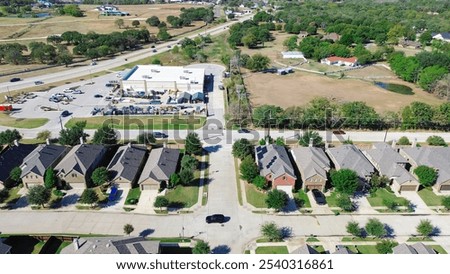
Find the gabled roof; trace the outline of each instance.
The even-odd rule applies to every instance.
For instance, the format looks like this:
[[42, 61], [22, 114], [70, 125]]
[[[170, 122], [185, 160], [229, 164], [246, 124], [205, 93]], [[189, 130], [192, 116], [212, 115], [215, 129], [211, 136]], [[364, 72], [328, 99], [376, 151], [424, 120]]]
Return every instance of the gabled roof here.
[[418, 242], [412, 245], [412, 247], [416, 250], [418, 254], [436, 254], [436, 252], [431, 248], [425, 245], [421, 242]]
[[142, 162], [145, 156], [146, 152], [146, 148], [142, 146], [134, 145], [125, 145], [120, 147], [112, 159], [107, 168], [110, 172], [112, 176], [112, 181], [113, 181], [120, 177], [124, 178], [130, 181], [133, 181], [137, 175]]
[[317, 251], [309, 245], [307, 244], [306, 244], [291, 252], [291, 254], [319, 254], [319, 252]]
[[299, 147], [291, 150], [294, 159], [301, 173], [304, 178], [301, 178], [304, 180], [312, 177], [318, 175], [326, 179], [327, 179], [327, 173], [330, 169], [330, 162], [324, 151], [320, 148], [314, 147]]
[[403, 148], [401, 149], [404, 153], [408, 155], [410, 159], [417, 163], [419, 165], [424, 165], [438, 169], [438, 177], [436, 183], [438, 185], [450, 180], [450, 147], [411, 147], [409, 148]]
[[36, 147], [36, 145], [24, 144], [19, 144], [19, 146], [12, 146], [7, 149], [2, 153], [0, 155], [0, 182], [5, 182], [9, 177], [10, 172], [14, 167], [18, 167], [22, 164], [25, 157], [29, 155]]
[[151, 150], [150, 154], [138, 182], [140, 184], [146, 180], [146, 179], [151, 178], [157, 181], [168, 180], [172, 174], [176, 172], [176, 170], [180, 153], [178, 149], [162, 148], [157, 148]]
[[79, 249], [75, 250], [73, 243], [68, 246], [61, 251], [62, 254], [159, 254], [160, 241], [148, 241], [143, 237], [138, 237], [106, 237], [88, 238], [84, 239], [82, 238], [78, 240], [79, 244]]
[[416, 178], [410, 173], [402, 166], [409, 163], [389, 145], [386, 143], [374, 143], [372, 149], [366, 151], [368, 158], [372, 160], [379, 169], [380, 174], [388, 177], [389, 178], [395, 178], [397, 183], [402, 184], [407, 182], [414, 181], [418, 183]]
[[94, 168], [93, 165], [98, 158], [102, 158], [106, 152], [106, 148], [102, 145], [80, 144], [75, 146], [74, 146], [64, 158], [55, 168], [60, 173], [66, 174], [74, 170], [83, 175], [85, 175], [90, 168]]
[[344, 168], [353, 170], [357, 173], [360, 178], [365, 178], [371, 175], [375, 170], [374, 166], [370, 162], [361, 152], [356, 146], [352, 145], [343, 145], [338, 147], [332, 148], [328, 148], [327, 151], [333, 161], [338, 166], [342, 169]]
[[432, 37], [436, 39], [435, 35], [436, 36], [440, 35], [443, 39], [448, 40], [450, 40], [450, 32], [443, 32], [439, 33], [432, 33]]
[[199, 100], [204, 101], [204, 93], [202, 92], [197, 92], [192, 95], [192, 100]]
[[353, 254], [355, 253], [351, 251], [346, 247], [339, 247], [341, 248], [337, 248], [335, 252], [331, 253], [334, 254]]
[[22, 178], [31, 172], [35, 173], [37, 175], [44, 176], [46, 169], [53, 165], [59, 158], [65, 154], [68, 148], [64, 146], [54, 145], [40, 145], [30, 153], [24, 160], [21, 166], [22, 170]]
[[436, 254], [436, 253], [432, 248], [425, 246], [422, 242], [418, 242], [412, 245], [409, 245], [405, 243], [399, 245], [393, 248], [393, 253], [396, 254]]
[[10, 251], [12, 247], [3, 243], [2, 239], [0, 239], [0, 254], [8, 254]]
[[265, 177], [266, 175], [271, 174], [275, 178], [287, 174], [294, 178], [296, 178], [293, 167], [290, 160], [285, 148], [282, 146], [271, 144], [270, 145], [258, 146], [255, 148], [255, 152], [258, 166], [260, 171], [260, 174]]

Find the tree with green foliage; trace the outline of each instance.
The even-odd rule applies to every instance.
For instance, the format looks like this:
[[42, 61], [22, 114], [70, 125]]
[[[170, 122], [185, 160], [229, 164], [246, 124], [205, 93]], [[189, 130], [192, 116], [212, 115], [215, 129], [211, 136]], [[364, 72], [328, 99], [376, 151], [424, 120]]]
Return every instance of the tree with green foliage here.
[[390, 180], [389, 178], [383, 175], [384, 176], [380, 176], [376, 174], [373, 174], [370, 180], [371, 191], [376, 191], [377, 189], [386, 187], [389, 184]]
[[402, 136], [397, 142], [398, 145], [407, 146], [407, 145], [411, 145], [410, 141], [406, 136]]
[[181, 168], [193, 171], [197, 168], [198, 164], [198, 160], [194, 157], [186, 154], [186, 155], [183, 156], [181, 162]]
[[253, 122], [256, 127], [269, 127], [278, 126], [283, 124], [285, 119], [283, 110], [281, 107], [273, 105], [262, 105], [253, 109]]
[[181, 180], [180, 176], [178, 174], [174, 173], [170, 176], [169, 181], [169, 188], [171, 188], [176, 187], [179, 183], [180, 185]]
[[158, 17], [157, 16], [153, 16], [149, 18], [146, 21], [147, 24], [151, 26], [157, 27], [161, 23]]
[[267, 69], [270, 63], [270, 59], [268, 57], [258, 53], [254, 55], [247, 61], [246, 67], [251, 70], [255, 72], [257, 71], [261, 71]]
[[248, 182], [252, 182], [259, 174], [259, 170], [257, 165], [251, 155], [247, 155], [241, 162], [240, 167], [240, 174], [242, 179]]
[[80, 202], [84, 204], [88, 204], [92, 206], [95, 204], [99, 201], [99, 197], [96, 191], [93, 189], [92, 189], [89, 188], [84, 190], [80, 198]]
[[167, 207], [169, 205], [169, 201], [166, 197], [162, 196], [157, 196], [153, 205], [154, 207], [158, 207], [161, 210], [162, 207]]
[[289, 200], [288, 194], [282, 190], [274, 189], [270, 191], [269, 190], [266, 200], [266, 204], [268, 208], [272, 208], [278, 211], [284, 208], [287, 204]]
[[192, 170], [187, 169], [183, 169], [179, 172], [178, 176], [179, 174], [181, 184], [187, 186], [185, 185], [189, 185], [194, 178], [194, 174]]
[[341, 170], [331, 172], [331, 181], [333, 186], [336, 190], [336, 191], [340, 193], [349, 195], [353, 195], [356, 190], [358, 187], [359, 183], [359, 179], [357, 174], [355, 171], [348, 169], [339, 169]]
[[433, 123], [433, 118], [434, 112], [433, 107], [425, 103], [415, 101], [408, 106], [404, 107], [402, 113], [402, 128], [406, 129], [411, 128], [411, 129], [422, 128], [430, 128]]
[[125, 224], [123, 228], [124, 232], [126, 235], [130, 235], [134, 230], [134, 229], [133, 225], [129, 224]]
[[432, 33], [430, 31], [426, 31], [424, 32], [420, 35], [419, 40], [423, 47], [424, 47], [428, 45], [429, 45], [432, 40]]
[[377, 250], [379, 254], [389, 254], [393, 253], [393, 248], [398, 245], [398, 243], [394, 241], [390, 240], [382, 240], [376, 244], [376, 250]]
[[27, 198], [29, 203], [33, 205], [39, 205], [43, 207], [50, 201], [51, 193], [51, 192], [41, 185], [37, 185], [30, 188], [29, 189]]
[[57, 181], [56, 176], [56, 175], [53, 168], [52, 167], [48, 167], [45, 173], [44, 184], [45, 188], [50, 189], [54, 188]]
[[339, 194], [336, 202], [337, 206], [347, 212], [350, 212], [354, 210], [354, 206], [349, 196], [345, 194]]
[[446, 147], [448, 146], [444, 139], [440, 136], [434, 135], [433, 136], [429, 136], [426, 141], [428, 145], [433, 146], [442, 146]]
[[375, 218], [370, 218], [366, 224], [365, 227], [367, 234], [373, 236], [377, 238], [381, 238], [385, 236], [386, 236], [387, 232], [385, 228], [385, 225]]
[[275, 140], [275, 144], [279, 146], [285, 146], [285, 141], [283, 137], [277, 137]]
[[434, 65], [434, 66], [427, 67], [422, 70], [419, 75], [419, 79], [418, 82], [421, 88], [427, 91], [431, 91], [436, 83], [446, 75], [449, 73], [448, 69], [444, 67], [438, 65]]
[[366, 128], [370, 129], [379, 128], [381, 124], [381, 120], [380, 117], [373, 108], [369, 106], [364, 102], [354, 101], [356, 102], [349, 102], [341, 104], [341, 114], [343, 118], [343, 127], [354, 128], [359, 129]]
[[18, 141], [21, 140], [22, 137], [20, 133], [15, 129], [12, 130], [8, 129], [0, 133], [0, 145], [10, 145], [14, 144], [14, 141]]
[[163, 27], [158, 29], [160, 30], [159, 31], [157, 35], [157, 38], [162, 41], [166, 41], [170, 39], [171, 37], [172, 36], [168, 33], [167, 28]]
[[428, 237], [432, 235], [435, 229], [430, 220], [426, 219], [424, 219], [420, 221], [416, 228], [417, 233], [418, 233], [424, 237]]
[[301, 146], [307, 147], [311, 141], [312, 139], [312, 145], [316, 147], [317, 146], [321, 146], [323, 143], [322, 138], [317, 131], [311, 131], [307, 130], [301, 135], [299, 137], [298, 141]]
[[103, 124], [100, 128], [95, 131], [92, 141], [92, 143], [97, 144], [116, 144], [117, 142], [117, 136], [115, 131], [111, 126], [107, 124]]
[[69, 15], [75, 17], [82, 17], [84, 16], [82, 11], [81, 11], [79, 6], [74, 4], [63, 5], [62, 11], [59, 11], [64, 15]]
[[154, 133], [149, 132], [146, 132], [139, 134], [136, 139], [138, 144], [152, 144], [156, 143], [156, 139], [153, 134]]
[[265, 189], [267, 186], [267, 182], [265, 178], [265, 177], [259, 175], [257, 176], [253, 179], [252, 184], [253, 184], [259, 189]]
[[348, 233], [355, 237], [361, 237], [362, 233], [362, 229], [357, 222], [353, 221], [349, 221], [346, 226], [346, 230], [347, 232]]
[[133, 20], [132, 22], [132, 26], [136, 28], [140, 25], [140, 21], [138, 20]]
[[246, 156], [251, 155], [254, 153], [254, 146], [250, 142], [248, 139], [242, 138], [233, 143], [232, 152], [233, 156], [242, 160], [246, 157]]
[[9, 178], [16, 183], [19, 183], [21, 180], [22, 170], [21, 168], [17, 166], [12, 169], [9, 174]]
[[444, 196], [443, 198], [442, 196], [441, 204], [442, 202], [442, 207], [443, 205], [445, 209], [450, 210], [450, 196]]
[[185, 152], [188, 154], [201, 155], [203, 151], [202, 145], [200, 140], [198, 134], [194, 132], [189, 132], [185, 140]]
[[208, 243], [202, 240], [198, 240], [195, 245], [193, 249], [192, 248], [192, 253], [195, 254], [209, 254], [211, 252], [210, 247]]
[[273, 222], [268, 222], [261, 225], [261, 233], [263, 237], [267, 239], [271, 242], [277, 242], [282, 241], [283, 237], [281, 229]]
[[84, 141], [86, 141], [87, 134], [84, 133], [84, 129], [86, 126], [86, 121], [79, 121], [81, 122], [76, 122], [74, 126], [70, 128], [61, 130], [60, 133], [59, 143], [62, 145], [74, 146], [80, 143], [80, 138], [83, 138]]
[[419, 182], [422, 186], [427, 187], [434, 185], [438, 176], [436, 171], [434, 168], [423, 165], [421, 165], [414, 169], [414, 174], [418, 176]]
[[51, 138], [51, 131], [47, 130], [43, 130], [43, 131], [38, 132], [37, 136], [35, 137], [39, 140], [46, 140]]
[[94, 184], [94, 185], [98, 186], [102, 185], [108, 181], [109, 177], [108, 170], [105, 168], [107, 167], [97, 167], [93, 172], [91, 176], [92, 181]]

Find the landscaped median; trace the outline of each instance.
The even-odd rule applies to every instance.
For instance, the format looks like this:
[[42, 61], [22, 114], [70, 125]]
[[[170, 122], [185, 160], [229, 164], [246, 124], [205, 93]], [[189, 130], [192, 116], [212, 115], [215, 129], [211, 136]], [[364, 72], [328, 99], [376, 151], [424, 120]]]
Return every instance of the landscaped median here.
[[50, 119], [44, 118], [16, 118], [12, 117], [9, 115], [4, 113], [0, 113], [0, 125], [3, 126], [14, 128], [18, 128], [31, 129], [40, 127], [45, 125], [49, 120]]
[[189, 129], [193, 130], [201, 128], [204, 124], [206, 120], [206, 117], [200, 116], [143, 116], [140, 115], [136, 116], [122, 116], [103, 116], [83, 118], [71, 118], [65, 125], [65, 127], [70, 128], [74, 126], [76, 122], [86, 121], [86, 125], [85, 129], [97, 129], [106, 124], [112, 124], [115, 129], [140, 130], [138, 129], [149, 130], [168, 130], [177, 129], [182, 130]]

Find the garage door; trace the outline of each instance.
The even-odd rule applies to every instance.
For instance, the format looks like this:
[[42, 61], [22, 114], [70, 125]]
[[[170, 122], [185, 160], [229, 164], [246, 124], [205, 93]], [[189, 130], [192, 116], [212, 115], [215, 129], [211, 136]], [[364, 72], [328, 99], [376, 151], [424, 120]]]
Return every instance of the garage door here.
[[28, 183], [26, 184], [27, 188], [31, 188], [35, 186], [40, 185], [38, 184]]
[[159, 187], [157, 185], [147, 184], [142, 184], [141, 186], [141, 190], [155, 190], [156, 188], [156, 191]]
[[305, 187], [309, 190], [318, 189], [318, 190], [322, 190], [322, 185], [308, 185]]
[[414, 191], [416, 190], [416, 186], [401, 186], [400, 192], [405, 191]]
[[440, 190], [443, 191], [450, 191], [450, 185], [442, 185]]

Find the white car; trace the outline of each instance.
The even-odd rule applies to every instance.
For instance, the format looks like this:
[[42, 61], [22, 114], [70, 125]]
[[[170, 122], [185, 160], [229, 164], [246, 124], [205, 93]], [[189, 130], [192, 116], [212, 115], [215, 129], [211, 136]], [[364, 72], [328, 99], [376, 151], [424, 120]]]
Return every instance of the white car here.
[[80, 90], [74, 90], [73, 89], [72, 94], [81, 94], [84, 93]]
[[73, 89], [67, 88], [62, 91], [65, 93], [72, 93], [73, 91]]

